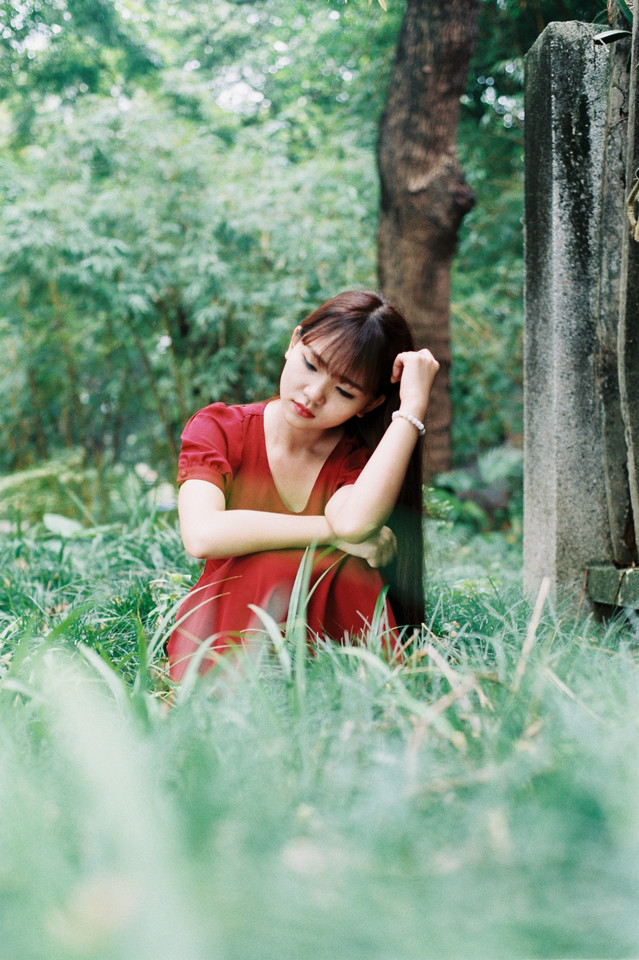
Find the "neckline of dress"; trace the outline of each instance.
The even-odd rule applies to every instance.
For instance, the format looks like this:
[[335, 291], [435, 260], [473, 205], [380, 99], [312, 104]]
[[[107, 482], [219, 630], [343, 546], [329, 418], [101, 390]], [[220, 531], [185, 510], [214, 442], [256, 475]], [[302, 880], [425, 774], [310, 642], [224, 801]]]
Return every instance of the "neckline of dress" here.
[[323, 462], [310, 489], [309, 495], [302, 509], [298, 511], [291, 509], [284, 500], [278, 486], [269, 460], [265, 429], [265, 411], [269, 403], [280, 398], [276, 397], [269, 400], [265, 401], [262, 408], [262, 423], [261, 438], [263, 446], [265, 459], [274, 489], [281, 504], [288, 513], [299, 516], [303, 515], [311, 502], [314, 493], [322, 475], [330, 461], [336, 453], [343, 443], [347, 442], [349, 436], [346, 431], [342, 434]]

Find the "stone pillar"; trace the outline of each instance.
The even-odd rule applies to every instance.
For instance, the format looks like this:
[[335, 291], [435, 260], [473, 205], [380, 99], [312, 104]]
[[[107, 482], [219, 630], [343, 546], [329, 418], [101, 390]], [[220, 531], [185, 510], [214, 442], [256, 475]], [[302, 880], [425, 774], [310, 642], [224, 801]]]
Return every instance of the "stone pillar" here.
[[583, 584], [586, 565], [612, 559], [606, 500], [601, 430], [595, 374], [595, 321], [601, 204], [601, 178], [609, 67], [609, 49], [592, 39], [602, 27], [574, 22], [550, 24], [529, 52], [526, 63], [525, 190], [526, 199], [524, 393], [524, 587], [534, 593], [545, 575], [556, 584]]

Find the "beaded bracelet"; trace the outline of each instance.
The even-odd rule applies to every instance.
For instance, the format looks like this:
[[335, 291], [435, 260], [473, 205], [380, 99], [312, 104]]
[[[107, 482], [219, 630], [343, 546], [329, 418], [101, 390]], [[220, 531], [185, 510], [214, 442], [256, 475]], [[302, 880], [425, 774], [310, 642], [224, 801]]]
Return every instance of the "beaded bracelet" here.
[[416, 427], [419, 433], [420, 437], [424, 437], [426, 431], [425, 430], [424, 424], [415, 417], [413, 415], [405, 413], [399, 410], [395, 410], [392, 415], [392, 422], [399, 418], [404, 419]]

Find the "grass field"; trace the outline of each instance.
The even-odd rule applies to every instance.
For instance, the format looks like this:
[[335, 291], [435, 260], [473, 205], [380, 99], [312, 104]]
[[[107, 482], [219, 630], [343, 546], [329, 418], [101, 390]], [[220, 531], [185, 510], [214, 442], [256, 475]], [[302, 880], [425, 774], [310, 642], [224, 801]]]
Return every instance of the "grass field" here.
[[161, 652], [177, 602], [198, 570], [185, 558], [172, 522], [140, 517], [135, 523], [88, 529], [51, 516], [36, 529], [8, 531], [0, 537], [0, 951], [1, 960], [407, 960], [639, 957], [639, 627], [632, 617], [604, 626], [550, 599], [536, 612], [520, 591], [520, 549], [503, 534], [480, 537], [442, 522], [430, 522], [429, 621], [402, 664], [389, 664], [369, 650], [323, 647], [313, 659], [302, 655], [293, 630], [279, 653], [244, 663], [240, 682], [220, 673], [213, 690], [186, 686], [168, 710]]

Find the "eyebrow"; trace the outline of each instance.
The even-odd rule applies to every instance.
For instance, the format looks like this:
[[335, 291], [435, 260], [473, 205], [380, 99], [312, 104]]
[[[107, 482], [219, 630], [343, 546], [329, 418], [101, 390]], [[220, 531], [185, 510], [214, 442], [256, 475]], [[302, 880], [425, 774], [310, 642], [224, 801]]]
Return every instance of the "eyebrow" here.
[[366, 392], [360, 384], [346, 376], [340, 374], [338, 375], [333, 375], [328, 368], [328, 366], [321, 356], [314, 351], [310, 345], [306, 345], [316, 364], [324, 370], [328, 371], [330, 375], [340, 382], [348, 384], [362, 393]]

